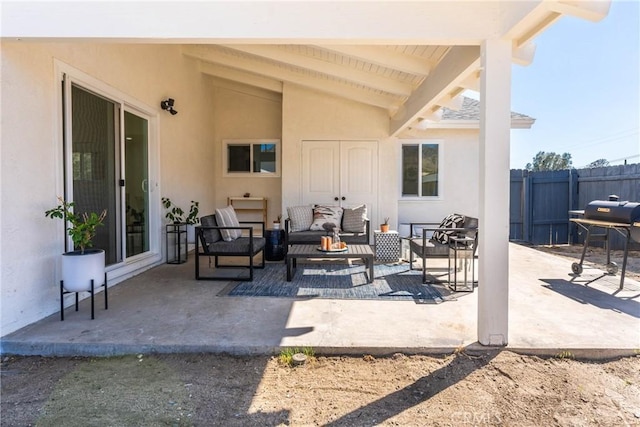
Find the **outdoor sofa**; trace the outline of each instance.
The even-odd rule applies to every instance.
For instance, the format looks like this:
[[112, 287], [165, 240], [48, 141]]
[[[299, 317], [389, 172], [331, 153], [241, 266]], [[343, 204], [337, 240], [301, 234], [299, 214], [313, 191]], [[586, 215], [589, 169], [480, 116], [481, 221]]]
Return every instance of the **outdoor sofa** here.
[[370, 222], [367, 216], [367, 210], [365, 205], [349, 208], [333, 206], [313, 205], [291, 207], [287, 209], [289, 217], [284, 221], [285, 231], [285, 249], [290, 245], [301, 244], [319, 244], [322, 236], [331, 235], [325, 224], [329, 223], [338, 227], [340, 240], [350, 244], [369, 244], [370, 238]]

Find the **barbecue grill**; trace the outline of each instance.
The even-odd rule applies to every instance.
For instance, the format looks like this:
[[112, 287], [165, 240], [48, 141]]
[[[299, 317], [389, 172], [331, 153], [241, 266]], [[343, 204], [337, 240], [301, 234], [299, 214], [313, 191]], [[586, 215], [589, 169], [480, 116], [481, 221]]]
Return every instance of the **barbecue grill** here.
[[625, 238], [625, 246], [621, 274], [620, 289], [623, 288], [628, 253], [629, 241], [640, 242], [640, 203], [625, 201], [619, 201], [617, 196], [611, 195], [607, 201], [597, 200], [588, 203], [584, 211], [573, 211], [569, 213], [579, 215], [579, 217], [569, 219], [587, 232], [580, 261], [579, 263], [574, 262], [571, 267], [574, 274], [579, 275], [583, 272], [583, 264], [587, 248], [591, 240], [597, 240], [604, 241], [607, 255], [607, 262], [606, 269], [608, 274], [615, 275], [618, 270], [617, 264], [611, 261], [609, 243], [610, 231], [616, 231]]

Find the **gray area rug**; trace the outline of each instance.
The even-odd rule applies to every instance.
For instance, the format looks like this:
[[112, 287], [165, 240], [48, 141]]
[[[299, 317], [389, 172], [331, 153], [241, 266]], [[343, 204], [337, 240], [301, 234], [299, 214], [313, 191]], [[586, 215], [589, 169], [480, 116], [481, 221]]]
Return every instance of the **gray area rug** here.
[[299, 262], [291, 283], [286, 281], [286, 266], [282, 263], [268, 263], [264, 270], [258, 269], [254, 270], [254, 280], [250, 282], [233, 282], [219, 294], [223, 296], [272, 297], [297, 298], [354, 299], [373, 300], [414, 301], [418, 303], [441, 303], [445, 299], [435, 287], [421, 282], [421, 272], [416, 270], [410, 271], [407, 264], [376, 264], [374, 268], [374, 283], [368, 283], [364, 265], [360, 264], [348, 265], [346, 262], [342, 264], [306, 263]]

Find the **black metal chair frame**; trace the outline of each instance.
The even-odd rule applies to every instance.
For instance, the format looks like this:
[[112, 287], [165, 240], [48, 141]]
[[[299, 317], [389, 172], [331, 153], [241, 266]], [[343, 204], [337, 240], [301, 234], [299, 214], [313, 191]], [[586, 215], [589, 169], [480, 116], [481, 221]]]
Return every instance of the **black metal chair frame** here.
[[[264, 250], [266, 245], [256, 248], [255, 243], [254, 230], [253, 226], [228, 227], [218, 226], [200, 226], [195, 227], [195, 233], [197, 237], [196, 242], [195, 276], [197, 280], [225, 280], [252, 281], [254, 276], [254, 268], [264, 269], [265, 265], [265, 261]], [[211, 243], [219, 248], [216, 250], [210, 250], [203, 233], [206, 229], [215, 230], [241, 230], [243, 233], [248, 232], [248, 237], [242, 237], [239, 239], [248, 239], [247, 251], [238, 251], [232, 250], [234, 241], [226, 242], [222, 240]], [[249, 275], [235, 278], [210, 276], [201, 276], [200, 271], [200, 256], [209, 256], [209, 265], [211, 265], [211, 257], [214, 257], [214, 266], [217, 268], [249, 268]], [[222, 257], [248, 257], [248, 265], [221, 264], [219, 260]], [[239, 224], [259, 224], [264, 237], [265, 224], [262, 222], [240, 221]], [[254, 265], [254, 257], [260, 253], [262, 251], [262, 259], [260, 264]], [[229, 244], [228, 249], [222, 249], [225, 243]]]
[[[470, 237], [471, 233], [473, 237], [473, 257], [477, 258], [478, 227], [456, 228], [443, 228], [439, 227], [440, 223], [426, 222], [416, 222], [414, 223], [410, 223], [410, 240], [413, 240], [413, 234], [414, 226], [421, 226], [422, 234], [421, 240], [422, 240], [421, 250], [419, 254], [422, 261], [422, 279], [423, 283], [427, 283], [426, 274], [426, 259], [447, 259], [449, 256], [449, 251], [441, 254], [427, 254], [427, 251], [425, 250], [426, 244], [429, 240], [433, 244], [449, 247], [448, 243], [433, 242], [427, 235], [430, 232], [440, 231], [449, 232], [455, 232], [460, 235], [463, 234]], [[409, 244], [410, 259], [409, 260], [410, 270], [416, 270], [413, 268], [414, 256], [414, 252], [411, 242]], [[432, 226], [430, 227], [422, 227], [423, 226]]]

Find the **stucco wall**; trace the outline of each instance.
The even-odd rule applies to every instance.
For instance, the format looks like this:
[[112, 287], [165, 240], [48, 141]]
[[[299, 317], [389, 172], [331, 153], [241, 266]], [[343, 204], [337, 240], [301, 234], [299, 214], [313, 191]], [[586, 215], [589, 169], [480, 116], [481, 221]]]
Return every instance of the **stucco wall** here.
[[[384, 109], [373, 107], [302, 88], [296, 85], [285, 84], [283, 92], [283, 135], [284, 149], [283, 154], [282, 207], [286, 217], [286, 206], [295, 206], [301, 203], [301, 145], [303, 140], [378, 140], [378, 205], [376, 210], [369, 213], [374, 228], [380, 216], [387, 216], [396, 219], [395, 180], [397, 176], [396, 145], [395, 138], [389, 138], [389, 115]], [[380, 206], [384, 206], [384, 212], [380, 213]]]
[[[205, 211], [213, 207], [213, 187], [203, 174], [213, 156], [213, 147], [210, 143], [212, 106], [205, 82], [194, 61], [183, 56], [178, 45], [136, 45], [4, 42], [2, 44], [1, 185], [1, 299], [2, 303], [1, 334], [5, 334], [58, 311], [57, 258], [64, 249], [62, 223], [44, 218], [44, 211], [54, 206], [63, 187], [60, 134], [58, 82], [54, 69], [55, 58], [126, 94], [156, 112], [157, 133], [159, 140], [160, 178], [153, 190], [186, 207], [191, 199], [201, 200]], [[178, 115], [172, 116], [158, 108], [160, 101], [169, 96], [175, 99]], [[159, 205], [154, 207], [158, 216], [163, 215]], [[152, 232], [161, 233], [160, 227]]]
[[[282, 95], [254, 88], [236, 85], [232, 89], [219, 85], [214, 78], [212, 82], [213, 88], [211, 94], [214, 107], [214, 126], [211, 142], [214, 146], [213, 156], [210, 162], [215, 180], [215, 186], [218, 190], [212, 201], [216, 207], [224, 207], [227, 203], [227, 196], [241, 196], [248, 192], [255, 197], [266, 197], [268, 201], [268, 218], [266, 226], [270, 227], [271, 222], [281, 213], [281, 177], [253, 177], [247, 178], [223, 177], [223, 146], [222, 141], [226, 139], [282, 139]], [[240, 219], [251, 220], [261, 220], [259, 215], [243, 213]]]
[[414, 139], [422, 141], [434, 140], [441, 141], [442, 153], [441, 163], [442, 195], [436, 200], [413, 200], [408, 197], [405, 201], [400, 197], [401, 191], [401, 183], [397, 183], [399, 223], [422, 222], [438, 222], [451, 212], [459, 213], [478, 217], [479, 209], [479, 130], [440, 129], [440, 130], [410, 131], [400, 135], [400, 139]]

